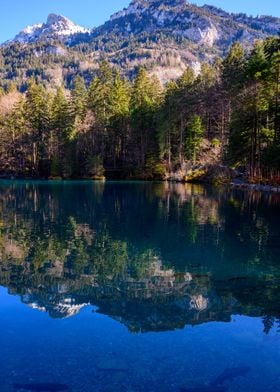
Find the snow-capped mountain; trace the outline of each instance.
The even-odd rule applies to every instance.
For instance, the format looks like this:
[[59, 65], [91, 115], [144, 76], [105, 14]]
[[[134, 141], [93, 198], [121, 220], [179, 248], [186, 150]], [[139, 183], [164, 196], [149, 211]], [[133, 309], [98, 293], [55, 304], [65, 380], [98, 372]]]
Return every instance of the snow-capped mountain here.
[[65, 39], [73, 35], [80, 33], [86, 33], [91, 31], [76, 24], [67, 18], [61, 15], [50, 14], [47, 19], [46, 23], [42, 23], [28, 26], [17, 35], [11, 42], [30, 43], [40, 40], [55, 38]]

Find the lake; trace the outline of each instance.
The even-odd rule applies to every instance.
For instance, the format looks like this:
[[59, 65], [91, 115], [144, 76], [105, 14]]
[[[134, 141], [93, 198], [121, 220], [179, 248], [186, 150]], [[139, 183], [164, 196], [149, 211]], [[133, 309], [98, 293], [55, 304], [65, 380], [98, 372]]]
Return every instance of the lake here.
[[280, 195], [273, 195], [191, 185], [160, 183], [121, 182], [45, 182], [1, 181], [0, 186], [0, 341], [0, 374], [1, 392], [30, 390], [43, 391], [53, 390], [85, 391], [159, 391], [168, 392], [192, 391], [219, 392], [251, 391], [260, 392], [279, 391], [280, 371]]

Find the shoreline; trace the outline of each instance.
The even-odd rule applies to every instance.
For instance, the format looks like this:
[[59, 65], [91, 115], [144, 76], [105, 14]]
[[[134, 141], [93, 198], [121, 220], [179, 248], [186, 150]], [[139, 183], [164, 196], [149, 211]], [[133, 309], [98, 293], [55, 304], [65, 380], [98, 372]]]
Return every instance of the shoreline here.
[[254, 184], [243, 182], [236, 182], [232, 181], [231, 183], [230, 181], [230, 187], [233, 188], [243, 190], [248, 190], [265, 192], [270, 193], [280, 193], [280, 186], [266, 185], [258, 184]]
[[[165, 182], [177, 184], [196, 184], [218, 186], [210, 181], [209, 182], [196, 180], [197, 181], [188, 181], [169, 179], [141, 179], [137, 178], [125, 179], [105, 179], [107, 178], [99, 179], [84, 178], [66, 179], [59, 179], [35, 178], [16, 178], [6, 177], [8, 178], [1, 177], [0, 182], [9, 181], [9, 182], [24, 181], [33, 181], [37, 182], [54, 183], [67, 182], [71, 183], [80, 182], [118, 182], [160, 182], [164, 183]], [[280, 193], [280, 186], [267, 185], [257, 184], [253, 184], [239, 180], [237, 181], [232, 180], [231, 182], [221, 184], [219, 185], [230, 186], [232, 189], [257, 191], [269, 193]]]

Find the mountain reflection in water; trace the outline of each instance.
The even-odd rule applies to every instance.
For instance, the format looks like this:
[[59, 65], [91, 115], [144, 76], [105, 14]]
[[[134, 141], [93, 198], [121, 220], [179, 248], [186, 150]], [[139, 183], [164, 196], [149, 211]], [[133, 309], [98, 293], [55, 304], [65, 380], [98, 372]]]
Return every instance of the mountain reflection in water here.
[[279, 299], [280, 269], [280, 240], [278, 221], [280, 206], [279, 196], [248, 193], [223, 189], [215, 190], [199, 186], [143, 183], [58, 183], [22, 182], [16, 183], [2, 182], [0, 188], [0, 285], [8, 288], [9, 293], [20, 297], [22, 302], [33, 308], [46, 312], [53, 318], [65, 318], [76, 315], [85, 306], [92, 305], [97, 312], [107, 315], [123, 324], [132, 332], [168, 331], [214, 321], [230, 322], [233, 315], [243, 315], [262, 318], [266, 334], [280, 319]]

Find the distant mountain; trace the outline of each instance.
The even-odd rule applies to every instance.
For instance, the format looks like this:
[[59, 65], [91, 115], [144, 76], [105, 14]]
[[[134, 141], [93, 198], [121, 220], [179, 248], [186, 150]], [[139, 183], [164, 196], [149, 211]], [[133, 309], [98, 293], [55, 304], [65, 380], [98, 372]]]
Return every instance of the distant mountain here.
[[271, 35], [277, 35], [280, 30], [280, 18], [269, 16], [251, 17], [244, 14], [232, 14], [215, 7], [207, 5], [200, 7], [189, 3], [185, 0], [132, 0], [128, 7], [111, 16], [110, 20], [98, 27], [90, 31], [77, 25], [63, 16], [50, 14], [46, 23], [36, 25], [28, 27], [0, 49], [0, 79], [3, 86], [8, 80], [15, 79], [23, 85], [27, 76], [33, 75], [47, 83], [68, 85], [76, 74], [83, 74], [86, 80], [91, 78], [94, 73], [101, 58], [106, 57], [110, 63], [117, 67], [125, 74], [131, 77], [135, 74], [135, 69], [141, 65], [145, 66], [149, 72], [157, 75], [163, 83], [179, 77], [189, 64], [198, 73], [203, 62], [212, 62], [215, 58], [225, 56], [232, 44], [237, 41], [241, 42], [245, 48], [250, 48], [256, 40], [263, 39]]
[[33, 25], [27, 27], [18, 34], [11, 42], [17, 42], [25, 44], [29, 43], [33, 43], [37, 41], [59, 38], [57, 39], [64, 39], [76, 34], [81, 33], [86, 33], [90, 31], [74, 23], [66, 17], [59, 15], [54, 14], [50, 14], [47, 19], [47, 22]]

